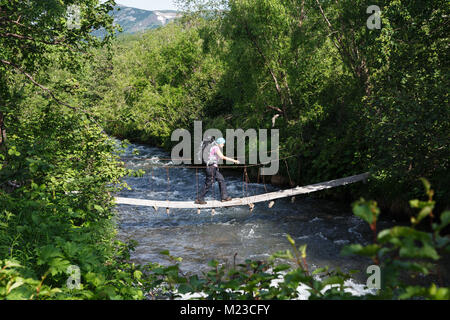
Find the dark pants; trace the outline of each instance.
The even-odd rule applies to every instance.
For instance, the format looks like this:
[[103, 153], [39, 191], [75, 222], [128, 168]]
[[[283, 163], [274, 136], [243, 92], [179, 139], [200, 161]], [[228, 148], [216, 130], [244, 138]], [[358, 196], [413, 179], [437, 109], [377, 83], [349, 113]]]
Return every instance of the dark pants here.
[[205, 196], [209, 191], [211, 187], [213, 187], [215, 180], [219, 183], [219, 187], [222, 199], [226, 199], [228, 196], [226, 188], [226, 184], [223, 175], [220, 173], [218, 168], [213, 166], [208, 166], [206, 169], [206, 173], [205, 184], [203, 189], [199, 196], [198, 200], [203, 201], [204, 201]]

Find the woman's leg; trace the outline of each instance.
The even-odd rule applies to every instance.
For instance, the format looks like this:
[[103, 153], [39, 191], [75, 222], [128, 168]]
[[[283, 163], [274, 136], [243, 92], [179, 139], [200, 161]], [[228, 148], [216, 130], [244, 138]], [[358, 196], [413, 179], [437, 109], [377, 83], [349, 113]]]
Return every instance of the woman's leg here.
[[214, 182], [215, 168], [216, 170], [216, 168], [212, 166], [208, 166], [206, 169], [205, 183], [202, 191], [200, 194], [198, 199], [196, 200], [203, 201], [206, 195], [209, 191]]
[[225, 180], [223, 176], [219, 171], [217, 168], [215, 175], [216, 179], [218, 182], [222, 200], [229, 198], [227, 191], [227, 188]]

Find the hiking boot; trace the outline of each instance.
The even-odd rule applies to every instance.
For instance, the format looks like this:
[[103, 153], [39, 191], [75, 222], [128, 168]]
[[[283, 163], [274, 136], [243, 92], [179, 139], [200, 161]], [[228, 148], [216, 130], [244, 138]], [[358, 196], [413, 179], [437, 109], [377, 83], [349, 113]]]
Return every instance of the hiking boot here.
[[231, 197], [227, 197], [227, 198], [220, 200], [223, 202], [231, 201], [233, 199]]
[[207, 202], [203, 200], [198, 200], [198, 198], [195, 202], [195, 204], [199, 204], [202, 205], [207, 204]]

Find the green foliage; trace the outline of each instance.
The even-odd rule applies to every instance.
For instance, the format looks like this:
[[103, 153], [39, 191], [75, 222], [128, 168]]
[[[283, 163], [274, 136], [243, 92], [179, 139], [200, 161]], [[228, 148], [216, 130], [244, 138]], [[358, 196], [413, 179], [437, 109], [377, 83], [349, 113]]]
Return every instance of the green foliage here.
[[[205, 127], [228, 128], [272, 128], [274, 116], [278, 115], [274, 127], [280, 130], [281, 156], [295, 154], [298, 158], [289, 160], [290, 176], [299, 184], [306, 184], [371, 170], [373, 178], [367, 188], [347, 188], [341, 192], [353, 197], [365, 194], [377, 200], [381, 208], [405, 215], [410, 212], [407, 199], [420, 195], [419, 186], [412, 187], [420, 176], [427, 176], [440, 192], [434, 196], [444, 208], [448, 203], [448, 169], [449, 149], [447, 145], [449, 128], [448, 75], [445, 20], [450, 8], [448, 2], [440, 0], [430, 1], [382, 1], [376, 4], [381, 8], [382, 29], [367, 29], [367, 7], [374, 3], [364, 0], [348, 0], [336, 2], [276, 0], [258, 1], [200, 1], [179, 1], [188, 12], [181, 25], [174, 25], [133, 38], [124, 39], [120, 57], [112, 66], [113, 89], [104, 96], [105, 105], [101, 112], [107, 120], [109, 131], [119, 136], [170, 147], [169, 134], [176, 128], [192, 128], [192, 120], [203, 120]], [[126, 102], [123, 98], [128, 89], [134, 92]], [[280, 173], [287, 176], [287, 169], [282, 166]]]
[[[150, 264], [143, 267], [143, 276], [141, 280], [144, 286], [152, 298], [179, 298], [184, 295], [193, 299], [248, 300], [275, 299], [290, 299], [299, 298], [301, 293], [298, 289], [300, 285], [305, 285], [310, 294], [309, 299], [351, 298], [351, 294], [345, 291], [344, 281], [350, 277], [338, 271], [329, 272], [327, 268], [319, 269], [310, 274], [307, 269], [305, 247], [296, 248], [295, 243], [291, 241], [293, 250], [274, 254], [268, 261], [255, 261], [248, 259], [244, 262], [230, 267], [215, 260], [210, 261], [208, 265], [211, 269], [201, 275], [195, 275], [187, 276], [181, 275], [179, 263], [167, 266], [162, 266], [158, 264]], [[170, 256], [169, 252], [161, 252], [169, 257], [172, 262], [179, 259]], [[292, 261], [287, 263], [279, 263], [278, 261], [287, 259]], [[318, 276], [322, 277], [322, 280], [318, 280]]]
[[[182, 293], [200, 294], [205, 299], [291, 299], [299, 297], [298, 286], [305, 285], [311, 299], [354, 298], [345, 289], [345, 282], [351, 275], [326, 269], [308, 270], [305, 245], [298, 248], [289, 236], [293, 250], [275, 253], [268, 261], [247, 261], [230, 268], [212, 260], [208, 273], [186, 277], [180, 273], [180, 260], [163, 251], [171, 265], [152, 264], [137, 266], [129, 262], [135, 243], [125, 244], [115, 241], [113, 193], [127, 186], [121, 182], [124, 176], [143, 174], [125, 169], [118, 156], [115, 144], [102, 130], [119, 137], [171, 147], [170, 134], [176, 128], [191, 128], [194, 120], [204, 120], [204, 127], [231, 128], [280, 128], [282, 156], [294, 154], [299, 158], [289, 160], [290, 174], [298, 184], [321, 181], [368, 170], [373, 173], [370, 189], [356, 192], [368, 191], [378, 202], [360, 200], [354, 204], [354, 214], [368, 223], [375, 239], [371, 245], [352, 244], [343, 250], [343, 254], [355, 254], [370, 258], [383, 269], [382, 290], [363, 298], [408, 299], [412, 298], [449, 299], [449, 289], [433, 283], [427, 287], [413, 282], [418, 275], [439, 276], [438, 262], [449, 252], [449, 237], [442, 234], [450, 222], [450, 210], [436, 217], [433, 212], [437, 204], [448, 206], [449, 113], [448, 102], [448, 40], [446, 22], [449, 10], [449, 1], [381, 1], [382, 30], [369, 30], [366, 25], [368, 1], [219, 0], [203, 1], [202, 11], [159, 29], [111, 41], [115, 28], [108, 13], [115, 1], [2, 1], [0, 5], [0, 106], [7, 129], [7, 140], [0, 147], [0, 299], [110, 299], [175, 298]], [[419, 212], [411, 218], [411, 227], [399, 226], [377, 232], [377, 223], [380, 212], [378, 206], [418, 197], [422, 193], [416, 183], [421, 176], [429, 177], [438, 192], [433, 191], [428, 181], [422, 179], [428, 199], [409, 201], [412, 209]], [[74, 3], [82, 10], [80, 28], [68, 28], [67, 8]], [[80, 267], [80, 289], [67, 288], [68, 266]], [[93, 37], [92, 30], [106, 29], [104, 39]], [[185, 1], [186, 8], [196, 7], [198, 0]], [[430, 231], [418, 229], [430, 221]]]
[[[20, 109], [23, 113], [7, 113], [16, 116], [17, 122], [9, 127], [14, 134], [8, 136], [8, 152], [0, 176], [4, 189], [0, 189], [0, 255], [4, 269], [5, 292], [1, 296], [10, 299], [137, 299], [143, 297], [142, 291], [132, 286], [135, 281], [133, 266], [119, 261], [124, 250], [122, 245], [114, 246], [113, 201], [111, 194], [126, 186], [120, 179], [131, 172], [121, 166], [114, 142], [90, 121], [76, 114], [69, 114], [53, 109], [41, 111], [36, 106], [23, 104]], [[70, 265], [77, 265], [81, 270], [82, 289], [73, 292], [65, 285], [68, 278], [67, 269]], [[12, 180], [20, 187], [7, 191], [6, 184]], [[29, 111], [38, 117], [27, 117]], [[35, 120], [44, 118], [41, 123]]]
[[[0, 44], [2, 48], [0, 56], [0, 66], [3, 77], [2, 82], [13, 75], [12, 71], [31, 74], [36, 71], [41, 70], [56, 59], [60, 67], [75, 70], [79, 69], [85, 59], [90, 48], [104, 46], [110, 41], [116, 27], [112, 25], [113, 18], [107, 13], [112, 9], [115, 2], [111, 0], [101, 3], [97, 0], [52, 0], [46, 1], [32, 0], [28, 1], [12, 0], [1, 0], [0, 5], [0, 11], [2, 34], [0, 34]], [[106, 34], [103, 41], [92, 35], [92, 31], [104, 27]], [[76, 6], [79, 10], [79, 16], [71, 15], [71, 6]], [[71, 20], [77, 20], [77, 25], [71, 26]]]
[[[450, 296], [449, 288], [438, 286], [433, 282], [429, 287], [415, 285], [414, 280], [419, 275], [433, 275], [439, 279], [442, 266], [436, 263], [450, 252], [450, 238], [440, 233], [448, 224], [449, 215], [448, 211], [441, 214], [440, 223], [433, 223], [433, 212], [434, 204], [432, 200], [433, 192], [430, 188], [430, 184], [427, 180], [422, 179], [429, 201], [410, 200], [411, 207], [421, 209], [416, 217], [411, 217], [411, 227], [405, 226], [396, 226], [379, 232], [376, 236], [373, 244], [365, 246], [355, 244], [345, 247], [341, 253], [346, 254], [355, 254], [371, 257], [375, 263], [380, 266], [382, 274], [382, 286], [378, 293], [376, 298], [387, 299], [408, 299], [412, 298], [439, 299], [449, 300]], [[360, 217], [368, 223], [373, 231], [376, 232], [375, 226], [378, 214], [368, 217], [371, 212], [379, 212], [376, 203], [362, 200], [354, 204], [353, 211], [356, 216]], [[432, 222], [432, 232], [416, 230], [419, 221], [426, 218]]]
[[[427, 285], [417, 284], [416, 278], [420, 276], [439, 275], [439, 259], [450, 252], [450, 240], [448, 236], [441, 235], [440, 231], [449, 223], [450, 213], [446, 212], [441, 215], [441, 222], [433, 225], [433, 232], [425, 232], [416, 230], [413, 223], [411, 227], [395, 226], [377, 233], [374, 243], [364, 246], [360, 244], [352, 244], [343, 248], [342, 254], [347, 255], [353, 254], [372, 258], [381, 269], [381, 288], [361, 296], [354, 296], [350, 291], [347, 282], [355, 271], [344, 273], [338, 270], [330, 271], [328, 267], [318, 268], [312, 271], [308, 270], [306, 246], [297, 247], [294, 241], [288, 234], [287, 238], [293, 249], [275, 253], [266, 261], [256, 261], [248, 259], [243, 263], [231, 266], [212, 259], [208, 264], [210, 270], [200, 275], [181, 276], [179, 258], [175, 265], [164, 267], [157, 265], [147, 266], [147, 287], [155, 298], [157, 293], [173, 298], [188, 297], [195, 299], [243, 299], [247, 300], [260, 299], [290, 299], [305, 298], [305, 291], [308, 299], [419, 299], [448, 300], [450, 296], [449, 288], [432, 282]], [[353, 205], [353, 213], [367, 222], [373, 231], [380, 212], [375, 202], [360, 200]], [[172, 261], [177, 260], [166, 251], [161, 253], [167, 255]]]
[[[85, 107], [81, 96], [84, 92], [73, 72], [83, 75], [93, 49], [108, 44], [110, 35], [101, 40], [90, 34], [93, 29], [106, 28], [107, 32], [113, 32], [112, 17], [107, 14], [114, 1], [88, 1], [0, 1], [1, 46], [0, 109], [7, 129], [7, 137], [0, 150], [0, 299], [143, 299], [143, 293], [136, 285], [135, 267], [128, 262], [130, 247], [115, 241], [114, 206], [112, 194], [127, 186], [122, 181], [123, 177], [132, 173], [120, 161], [115, 142], [105, 134]], [[73, 4], [79, 5], [81, 13], [80, 28], [68, 28], [67, 8]], [[81, 289], [70, 289], [67, 285], [69, 266], [77, 266], [81, 273]]]
[[[372, 74], [371, 81], [374, 92], [366, 98], [372, 108], [367, 110], [369, 141], [372, 146], [373, 165], [380, 177], [374, 192], [386, 198], [393, 198], [386, 190], [392, 190], [391, 186], [397, 185], [394, 193], [405, 192], [420, 177], [427, 176], [441, 193], [436, 195], [437, 200], [447, 204], [447, 193], [449, 148], [445, 144], [448, 139], [449, 123], [448, 93], [446, 89], [449, 80], [448, 66], [444, 63], [448, 58], [448, 51], [445, 46], [447, 35], [444, 19], [450, 8], [447, 1], [432, 1], [425, 3], [418, 1], [403, 2], [399, 1], [386, 1], [383, 5], [382, 21], [383, 27], [379, 33], [372, 51], [371, 66]], [[416, 197], [421, 193], [418, 185], [408, 197]]]
[[[221, 64], [215, 56], [203, 54], [201, 49], [203, 41], [200, 37], [198, 27], [184, 28], [177, 24], [172, 23], [165, 27], [132, 37], [122, 37], [113, 45], [112, 52], [114, 56], [112, 62], [106, 61], [100, 62], [110, 65], [113, 70], [98, 70], [95, 64], [88, 72], [88, 77], [80, 80], [90, 95], [98, 97], [93, 109], [101, 117], [106, 131], [118, 137], [126, 137], [135, 141], [141, 141], [167, 147], [171, 146], [170, 135], [177, 128], [190, 128], [195, 120], [201, 118], [214, 93], [211, 88], [217, 82], [221, 72]], [[105, 59], [103, 50], [98, 53], [99, 59]], [[99, 81], [92, 81], [92, 77], [98, 77]]]

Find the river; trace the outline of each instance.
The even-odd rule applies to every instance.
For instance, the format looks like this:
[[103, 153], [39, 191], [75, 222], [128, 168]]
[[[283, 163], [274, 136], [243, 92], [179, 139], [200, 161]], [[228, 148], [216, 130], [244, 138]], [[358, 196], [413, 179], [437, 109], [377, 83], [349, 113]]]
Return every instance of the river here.
[[[163, 250], [169, 250], [171, 255], [183, 258], [180, 268], [185, 274], [198, 274], [209, 269], [207, 262], [213, 259], [231, 264], [236, 253], [236, 263], [242, 262], [246, 259], [265, 259], [277, 251], [291, 249], [286, 237], [290, 235], [298, 245], [307, 244], [307, 261], [310, 269], [327, 266], [347, 272], [351, 270], [362, 270], [348, 283], [356, 294], [364, 294], [363, 286], [368, 276], [365, 272], [371, 261], [361, 257], [340, 256], [340, 251], [344, 245], [352, 243], [368, 244], [373, 236], [367, 224], [353, 215], [349, 206], [336, 202], [304, 196], [291, 203], [290, 199], [277, 200], [272, 209], [265, 203], [256, 204], [252, 213], [248, 207], [219, 208], [212, 214], [211, 210], [202, 210], [199, 215], [196, 210], [172, 209], [168, 215], [165, 208], [159, 208], [157, 212], [152, 208], [124, 205], [117, 205], [118, 215], [119, 239], [125, 241], [133, 238], [139, 243], [132, 255], [133, 262], [143, 264], [151, 262], [168, 263], [164, 256], [159, 253]], [[129, 177], [124, 180], [133, 189], [120, 192], [117, 196], [133, 198], [180, 201], [195, 200], [197, 190], [196, 185], [196, 170], [185, 168], [169, 168], [170, 186], [167, 180], [167, 170], [163, 165], [171, 165], [170, 161], [160, 159], [170, 158], [169, 154], [158, 148], [137, 144], [130, 144], [121, 157], [128, 168], [141, 169], [147, 172], [143, 177]], [[243, 181], [241, 175], [224, 173], [229, 193], [231, 197], [243, 197]], [[251, 194], [258, 194], [278, 190], [275, 186], [250, 183], [247, 190]], [[396, 222], [381, 219], [378, 225], [379, 230], [392, 226]], [[204, 172], [199, 170], [199, 188], [204, 184]], [[215, 185], [215, 197], [219, 196], [218, 184]], [[206, 199], [213, 199], [211, 194]]]

